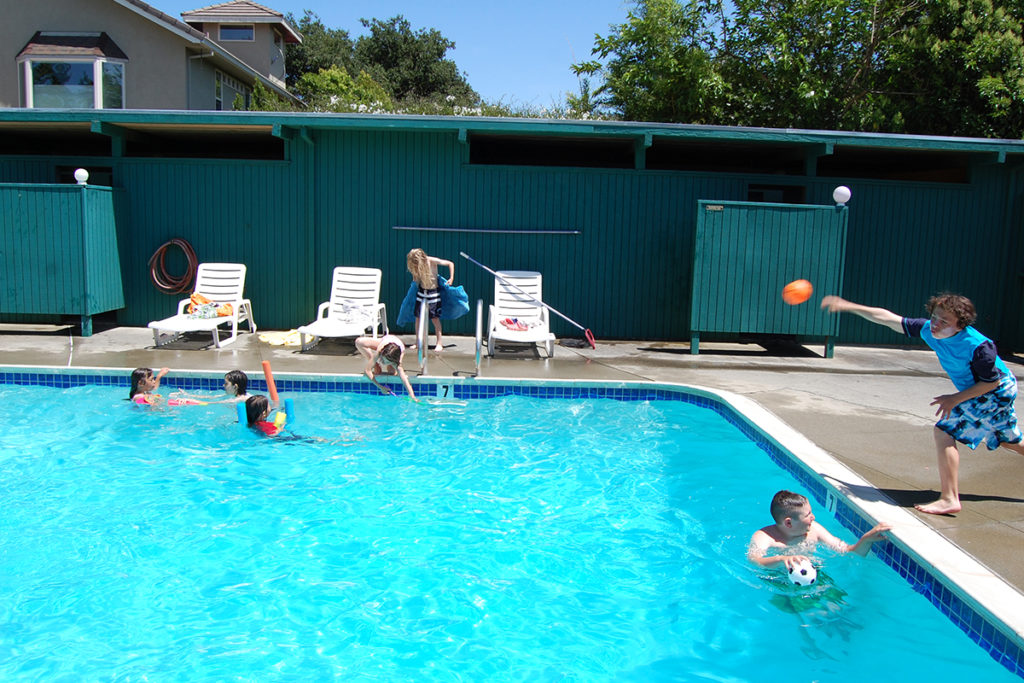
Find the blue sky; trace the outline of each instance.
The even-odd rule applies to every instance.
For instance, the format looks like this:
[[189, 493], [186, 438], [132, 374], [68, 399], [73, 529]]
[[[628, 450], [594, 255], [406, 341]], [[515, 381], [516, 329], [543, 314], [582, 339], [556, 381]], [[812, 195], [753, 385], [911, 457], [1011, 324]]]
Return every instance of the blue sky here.
[[[387, 19], [402, 14], [415, 29], [436, 28], [457, 46], [447, 54], [467, 76], [471, 86], [487, 101], [546, 107], [563, 103], [565, 93], [577, 91], [578, 83], [569, 68], [572, 63], [590, 58], [596, 32], [607, 36], [611, 24], [623, 23], [632, 4], [627, 0], [520, 0], [516, 2], [488, 0], [270, 0], [256, 0], [269, 8], [300, 17], [305, 9], [315, 11], [327, 27], [345, 29], [353, 39], [363, 33], [359, 18]], [[218, 3], [212, 1], [146, 0], [154, 7], [177, 18], [184, 12]]]

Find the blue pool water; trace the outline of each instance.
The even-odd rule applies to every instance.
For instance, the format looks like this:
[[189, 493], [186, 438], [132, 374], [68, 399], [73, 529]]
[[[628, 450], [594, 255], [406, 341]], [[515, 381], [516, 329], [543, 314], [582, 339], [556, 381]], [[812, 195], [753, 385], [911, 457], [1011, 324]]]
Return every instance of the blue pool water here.
[[[750, 567], [743, 556], [751, 532], [768, 522], [768, 502], [778, 488], [804, 489], [716, 412], [682, 402], [500, 398], [425, 408], [400, 399], [349, 394], [295, 395], [298, 440], [260, 438], [235, 424], [233, 405], [148, 410], [127, 404], [125, 387], [0, 387], [6, 426], [0, 437], [0, 680], [568, 680], [833, 680], [958, 678], [1016, 680], [876, 558], [820, 555], [824, 584], [804, 594]], [[854, 538], [818, 508], [818, 519], [848, 542]]]

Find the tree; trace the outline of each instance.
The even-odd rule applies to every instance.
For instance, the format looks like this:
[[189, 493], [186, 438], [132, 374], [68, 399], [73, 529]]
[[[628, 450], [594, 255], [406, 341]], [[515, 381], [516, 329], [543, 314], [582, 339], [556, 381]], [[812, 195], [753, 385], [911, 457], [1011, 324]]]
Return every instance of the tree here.
[[614, 26], [608, 37], [596, 36], [593, 61], [573, 65], [577, 74], [604, 78], [596, 92], [602, 104], [628, 119], [752, 126], [791, 127], [1019, 138], [1024, 127], [1024, 5], [1008, 0], [734, 0], [731, 11], [725, 13], [721, 0], [637, 0], [625, 24]]
[[322, 69], [316, 74], [304, 73], [296, 84], [294, 91], [312, 111], [322, 112], [381, 111], [391, 111], [394, 105], [386, 89], [371, 78], [366, 72], [362, 72], [354, 79], [343, 69], [335, 65], [327, 69]]
[[355, 68], [370, 74], [374, 80], [387, 87], [392, 96], [399, 101], [452, 97], [460, 104], [473, 104], [480, 98], [472, 89], [453, 61], [445, 58], [447, 51], [456, 45], [435, 29], [412, 30], [409, 22], [400, 15], [385, 21], [361, 19], [363, 26], [369, 29], [369, 35], [360, 36], [355, 45]]
[[595, 101], [600, 105], [618, 111], [625, 119], [655, 121], [683, 121], [695, 123], [711, 123], [721, 118], [723, 84], [712, 63], [716, 45], [713, 30], [714, 10], [721, 5], [713, 0], [690, 0], [684, 5], [675, 0], [640, 0], [628, 14], [626, 23], [613, 26], [611, 34], [605, 37], [598, 35], [593, 52], [599, 59], [575, 65], [571, 69], [580, 77], [603, 76], [604, 82], [594, 92]]
[[345, 30], [326, 28], [318, 15], [309, 10], [305, 10], [302, 18], [296, 22], [293, 15], [289, 14], [285, 18], [303, 37], [302, 43], [286, 45], [286, 62], [287, 72], [286, 83], [289, 88], [293, 87], [304, 74], [315, 74], [335, 66], [353, 74], [353, 58], [354, 44]]
[[1024, 8], [1020, 3], [989, 0], [932, 0], [924, 17], [906, 28], [892, 47], [882, 72], [892, 130], [931, 134], [981, 136], [1018, 139], [1024, 132]]

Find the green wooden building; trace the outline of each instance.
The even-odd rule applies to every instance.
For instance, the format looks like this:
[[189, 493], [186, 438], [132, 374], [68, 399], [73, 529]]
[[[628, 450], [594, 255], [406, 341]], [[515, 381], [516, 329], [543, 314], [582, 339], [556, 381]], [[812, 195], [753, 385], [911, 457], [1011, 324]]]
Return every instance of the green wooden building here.
[[[89, 185], [114, 187], [114, 201], [107, 201], [117, 238], [103, 243], [116, 250], [119, 269], [106, 264], [97, 277], [121, 279], [103, 297], [111, 321], [139, 326], [172, 313], [176, 299], [155, 289], [147, 262], [156, 249], [174, 237], [190, 241], [201, 261], [238, 261], [248, 265], [247, 291], [261, 329], [291, 329], [312, 320], [318, 303], [327, 299], [332, 268], [339, 265], [380, 267], [384, 275], [381, 295], [393, 324], [409, 281], [404, 254], [414, 246], [456, 262], [456, 282], [464, 284], [471, 299], [491, 300], [491, 276], [458, 256], [462, 251], [494, 269], [538, 270], [544, 274], [545, 301], [605, 339], [691, 340], [695, 320], [705, 320], [701, 338], [773, 332], [799, 337], [838, 333], [838, 343], [899, 343], [892, 333], [849, 316], [835, 329], [822, 325], [817, 309], [822, 287], [798, 313], [802, 324], [777, 326], [755, 314], [758, 330], [743, 329], [751, 315], [747, 296], [770, 294], [777, 315], [794, 317], [794, 311], [774, 305], [776, 284], [814, 274], [849, 298], [909, 314], [921, 314], [927, 296], [946, 289], [970, 296], [979, 307], [979, 329], [996, 339], [1004, 352], [1024, 347], [1022, 211], [1024, 142], [974, 139], [662, 124], [442, 117], [214, 112], [0, 110], [0, 195], [73, 183], [77, 167], [90, 171]], [[853, 196], [842, 208], [842, 235], [789, 231], [787, 241], [758, 240], [758, 226], [733, 226], [737, 247], [717, 243], [714, 279], [702, 261], [698, 226], [708, 204], [758, 203], [834, 207], [833, 190], [843, 184]], [[25, 213], [43, 211], [24, 202], [0, 202], [0, 263], [18, 263], [17, 251], [50, 247], [80, 260], [74, 245], [53, 243], [54, 227], [22, 219]], [[22, 300], [45, 270], [28, 270], [1, 279], [0, 321], [18, 321], [33, 316], [88, 315], [80, 310], [38, 310]], [[446, 325], [446, 331], [471, 335], [475, 323], [467, 317]], [[751, 292], [737, 287], [754, 265], [771, 272], [751, 281]], [[558, 336], [579, 336], [579, 331], [556, 317], [552, 326]], [[46, 221], [78, 220], [71, 211], [47, 213]], [[708, 300], [724, 319], [706, 322]]]

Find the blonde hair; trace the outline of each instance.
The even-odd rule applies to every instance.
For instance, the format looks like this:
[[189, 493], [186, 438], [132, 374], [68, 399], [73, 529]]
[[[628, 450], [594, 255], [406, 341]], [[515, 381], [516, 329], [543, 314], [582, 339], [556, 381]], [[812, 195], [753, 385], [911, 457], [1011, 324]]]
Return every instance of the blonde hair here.
[[436, 289], [438, 285], [436, 271], [431, 263], [427, 254], [421, 248], [414, 248], [408, 252], [407, 259], [407, 268], [418, 285], [424, 289]]

